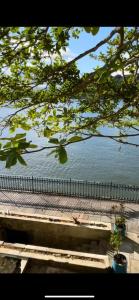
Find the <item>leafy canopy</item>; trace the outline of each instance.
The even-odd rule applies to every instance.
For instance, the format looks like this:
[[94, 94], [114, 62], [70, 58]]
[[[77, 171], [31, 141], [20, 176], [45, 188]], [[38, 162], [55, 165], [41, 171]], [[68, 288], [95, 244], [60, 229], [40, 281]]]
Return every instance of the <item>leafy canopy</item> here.
[[[70, 144], [93, 138], [94, 136], [105, 137], [101, 132], [101, 126], [106, 125], [120, 129], [117, 136], [112, 135], [107, 137], [119, 143], [121, 143], [139, 146], [124, 139], [130, 136], [139, 136], [139, 131], [138, 126], [139, 122], [138, 118], [139, 114], [139, 80], [138, 71], [139, 49], [138, 41], [139, 37], [138, 27], [133, 27], [129, 28], [119, 27], [114, 28], [109, 35], [95, 45], [90, 45], [90, 48], [69, 61], [64, 58], [64, 54], [68, 47], [71, 39], [80, 39], [82, 32], [92, 36], [92, 40], [95, 35], [99, 34], [100, 27], [69, 27], [0, 27], [0, 76], [1, 80], [0, 93], [0, 104], [1, 108], [10, 108], [11, 113], [5, 117], [0, 119], [1, 138], [0, 139], [0, 160], [5, 161], [7, 169], [14, 165], [19, 161], [21, 164], [26, 165], [23, 155], [52, 148], [51, 154], [58, 158], [60, 163], [65, 163], [67, 159], [66, 147]], [[78, 61], [90, 54], [92, 61], [97, 60], [101, 62], [101, 66], [92, 69], [90, 73], [81, 73], [77, 65]], [[38, 135], [46, 138], [46, 147], [40, 148], [26, 140], [26, 131], [35, 129]], [[3, 134], [7, 127], [12, 137], [7, 136], [3, 138]], [[15, 134], [18, 128], [23, 129], [23, 134]], [[105, 44], [107, 50], [103, 53], [100, 48]], [[129, 128], [134, 129], [134, 134], [129, 134]], [[120, 71], [122, 76], [113, 76]]]

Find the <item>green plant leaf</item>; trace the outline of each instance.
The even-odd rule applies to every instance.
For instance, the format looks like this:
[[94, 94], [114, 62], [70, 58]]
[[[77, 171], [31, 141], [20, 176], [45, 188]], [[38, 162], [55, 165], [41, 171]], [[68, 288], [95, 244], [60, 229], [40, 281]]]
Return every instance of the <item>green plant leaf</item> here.
[[14, 133], [16, 129], [16, 128], [12, 126], [13, 127], [10, 127], [9, 131], [10, 133]]
[[16, 134], [15, 139], [19, 139], [25, 137], [26, 135], [26, 133], [21, 133], [23, 134]]
[[55, 144], [59, 144], [59, 140], [56, 138], [52, 138], [47, 142]]
[[20, 142], [18, 148], [19, 149], [24, 149], [29, 148], [30, 143], [24, 142]]
[[46, 127], [44, 130], [44, 137], [45, 137], [49, 138], [52, 134], [52, 131], [48, 128], [50, 127]]
[[32, 127], [28, 124], [25, 123], [23, 124], [24, 123], [20, 124], [20, 127], [24, 130], [30, 130], [31, 128]]
[[5, 148], [10, 148], [12, 144], [10, 143], [12, 142], [8, 142], [2, 147]]
[[88, 33], [93, 33], [91, 34], [96, 35], [98, 33], [99, 29], [99, 27], [84, 27], [85, 31]]
[[58, 147], [57, 152], [58, 154], [59, 162], [62, 164], [66, 163], [68, 158], [67, 157], [67, 153], [64, 147], [63, 146], [59, 146], [61, 147]]
[[10, 142], [12, 138], [0, 138], [0, 140], [10, 140]]
[[66, 139], [61, 139], [59, 142], [61, 145], [65, 143], [66, 141]]
[[78, 136], [73, 136], [75, 137], [72, 137], [67, 141], [71, 143], [74, 142], [81, 141], [82, 139], [82, 137]]
[[0, 161], [4, 161], [8, 158], [7, 157], [6, 155], [1, 156], [3, 155], [0, 155]]
[[91, 32], [94, 36], [95, 35], [98, 33], [99, 29], [99, 27], [91, 27]]
[[15, 152], [13, 151], [12, 150], [9, 154], [8, 156], [7, 154], [6, 163], [6, 168], [9, 168], [17, 163], [17, 156]]
[[19, 163], [26, 166], [27, 164], [23, 158], [22, 156], [18, 155], [17, 157], [19, 162], [21, 162]]
[[90, 33], [91, 29], [91, 27], [84, 27], [85, 31], [88, 33]]
[[34, 148], [34, 149], [38, 147], [38, 146], [34, 144], [30, 144], [27, 148]]
[[63, 111], [64, 109], [64, 116], [68, 117], [67, 116], [67, 112], [68, 112], [66, 107], [64, 107]]

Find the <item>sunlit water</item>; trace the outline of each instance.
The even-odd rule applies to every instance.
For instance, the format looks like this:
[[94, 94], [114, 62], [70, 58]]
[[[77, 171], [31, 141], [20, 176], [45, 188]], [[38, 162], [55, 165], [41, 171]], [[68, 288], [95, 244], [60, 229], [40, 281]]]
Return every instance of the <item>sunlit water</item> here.
[[[121, 145], [121, 150], [119, 151], [120, 144], [106, 138], [92, 138], [91, 140], [83, 141], [85, 142], [76, 143], [67, 147], [68, 157], [68, 163], [61, 165], [54, 156], [47, 156], [49, 150], [45, 150], [37, 153], [32, 154], [28, 154], [24, 156], [27, 162], [28, 166], [23, 166], [18, 163], [10, 169], [6, 169], [3, 162], [0, 162], [0, 174], [16, 175], [33, 176], [42, 177], [72, 179], [86, 180], [102, 182], [110, 182], [130, 184], [135, 185], [139, 185], [139, 149], [132, 146], [125, 145]], [[27, 133], [27, 137], [32, 140], [33, 143], [38, 142], [40, 147], [46, 145], [46, 138], [37, 138], [36, 133], [32, 131], [32, 132]], [[103, 133], [107, 134], [112, 132], [107, 127], [103, 128]], [[138, 142], [138, 138], [131, 138], [130, 140], [133, 142]], [[20, 129], [18, 132], [22, 132]]]

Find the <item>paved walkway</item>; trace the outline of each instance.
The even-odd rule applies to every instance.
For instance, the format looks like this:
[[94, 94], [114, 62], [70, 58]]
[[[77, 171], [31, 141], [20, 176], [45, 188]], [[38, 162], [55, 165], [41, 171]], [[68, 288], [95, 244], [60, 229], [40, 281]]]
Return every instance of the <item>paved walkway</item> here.
[[[107, 222], [114, 222], [114, 217], [112, 214], [112, 206], [121, 204], [115, 201], [109, 201], [92, 199], [78, 198], [63, 196], [57, 196], [42, 194], [37, 194], [14, 192], [4, 191], [0, 191], [0, 210], [9, 210], [21, 212], [45, 214], [49, 215], [58, 216], [65, 216], [72, 217], [73, 215], [87, 220], [97, 220]], [[125, 203], [125, 212], [127, 223], [127, 230], [134, 233], [139, 233], [139, 204], [129, 203]]]

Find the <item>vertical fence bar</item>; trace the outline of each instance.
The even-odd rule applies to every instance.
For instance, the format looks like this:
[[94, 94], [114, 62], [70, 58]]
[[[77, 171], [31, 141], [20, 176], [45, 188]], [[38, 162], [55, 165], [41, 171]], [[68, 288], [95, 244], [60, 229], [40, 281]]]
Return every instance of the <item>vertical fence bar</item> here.
[[70, 186], [69, 192], [70, 197], [71, 195], [71, 177], [70, 179], [70, 185], [69, 188]]
[[32, 177], [32, 191], [34, 194], [34, 187], [33, 176]]

